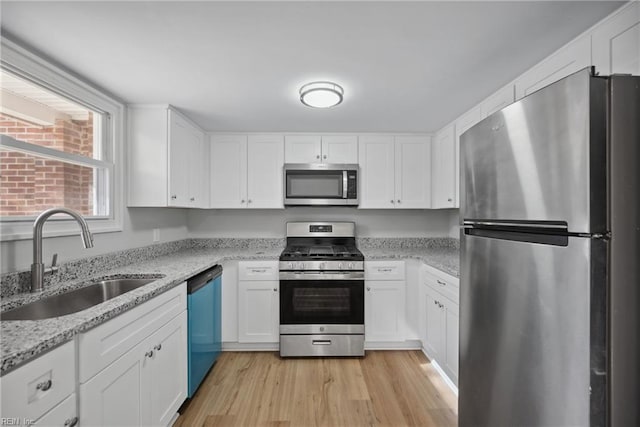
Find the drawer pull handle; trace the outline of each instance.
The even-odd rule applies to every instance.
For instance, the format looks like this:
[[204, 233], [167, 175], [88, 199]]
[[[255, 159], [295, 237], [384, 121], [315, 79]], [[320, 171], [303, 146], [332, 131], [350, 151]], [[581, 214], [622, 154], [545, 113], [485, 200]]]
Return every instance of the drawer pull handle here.
[[152, 358], [154, 356], [154, 352], [155, 351], [151, 350], [145, 353], [145, 357]]
[[49, 390], [52, 386], [52, 382], [49, 378], [49, 380], [44, 381], [37, 384], [36, 387], [37, 390], [45, 391]]
[[154, 349], [158, 351], [160, 351], [162, 349], [162, 345], [161, 344], [157, 344], [159, 345], [154, 346]]
[[378, 272], [390, 272], [394, 269], [390, 268], [378, 268]]
[[436, 280], [437, 283], [443, 286], [446, 286], [446, 283], [442, 281], [438, 280]]
[[312, 343], [314, 345], [331, 345], [331, 340], [313, 340]]
[[68, 419], [64, 422], [64, 426], [67, 427], [75, 427], [78, 423], [78, 418], [77, 416], [69, 419]]
[[254, 273], [264, 273], [268, 270], [266, 269], [252, 269], [251, 272]]

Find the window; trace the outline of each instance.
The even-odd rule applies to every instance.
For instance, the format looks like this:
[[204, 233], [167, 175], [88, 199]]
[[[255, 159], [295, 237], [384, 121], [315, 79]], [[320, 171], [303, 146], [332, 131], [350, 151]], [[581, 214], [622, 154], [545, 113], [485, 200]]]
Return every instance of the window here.
[[[122, 131], [122, 106], [84, 83], [56, 68], [3, 38], [0, 72], [0, 222], [3, 240], [12, 240], [31, 237], [31, 226], [36, 216], [44, 210], [53, 207], [66, 207], [78, 211], [87, 219], [92, 232], [121, 230], [122, 196], [120, 169], [118, 164]], [[45, 235], [66, 235], [78, 231], [66, 216], [62, 216], [45, 227]]]

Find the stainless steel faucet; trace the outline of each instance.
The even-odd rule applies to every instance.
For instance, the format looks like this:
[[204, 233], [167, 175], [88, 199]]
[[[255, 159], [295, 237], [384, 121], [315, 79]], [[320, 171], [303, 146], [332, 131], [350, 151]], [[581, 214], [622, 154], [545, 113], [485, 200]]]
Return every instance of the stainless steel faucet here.
[[[47, 219], [54, 214], [63, 213], [67, 214], [76, 220], [79, 224], [81, 228], [81, 235], [84, 247], [89, 248], [93, 247], [93, 237], [85, 220], [78, 212], [67, 208], [60, 207], [48, 209], [42, 212], [36, 219], [33, 226], [33, 262], [31, 268], [31, 292], [39, 292], [43, 290], [43, 280], [45, 272], [45, 268], [42, 262], [42, 234], [43, 226]], [[54, 267], [55, 263], [56, 256], [54, 256]]]

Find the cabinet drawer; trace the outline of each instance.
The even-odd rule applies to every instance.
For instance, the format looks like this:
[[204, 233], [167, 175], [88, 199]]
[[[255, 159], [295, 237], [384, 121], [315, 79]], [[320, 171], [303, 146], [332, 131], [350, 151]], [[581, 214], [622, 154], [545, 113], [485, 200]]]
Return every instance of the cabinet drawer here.
[[79, 369], [80, 383], [83, 383], [136, 345], [164, 324], [186, 309], [186, 284], [184, 283], [138, 306], [79, 336]]
[[404, 261], [365, 261], [365, 280], [405, 280], [405, 265]]
[[1, 394], [2, 418], [9, 418], [17, 417], [21, 419], [27, 418], [32, 420], [36, 420], [63, 400], [74, 391], [75, 383], [75, 346], [73, 340], [41, 356], [1, 378]]
[[39, 419], [32, 425], [45, 427], [54, 426], [60, 426], [71, 427], [78, 424], [77, 410], [76, 405], [76, 394], [74, 393]]
[[459, 298], [459, 282], [457, 278], [448, 275], [428, 266], [422, 266], [420, 270], [420, 280], [421, 284], [427, 285], [438, 292], [451, 299], [454, 303], [458, 304]]
[[241, 261], [239, 264], [239, 280], [279, 280], [279, 270], [278, 261]]

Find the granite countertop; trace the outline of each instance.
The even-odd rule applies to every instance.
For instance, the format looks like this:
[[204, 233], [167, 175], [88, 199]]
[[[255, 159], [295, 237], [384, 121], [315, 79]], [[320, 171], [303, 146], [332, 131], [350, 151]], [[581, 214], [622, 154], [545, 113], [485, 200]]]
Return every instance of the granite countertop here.
[[[170, 253], [126, 265], [84, 274], [83, 278], [68, 281], [49, 286], [42, 294], [19, 293], [2, 299], [2, 311], [19, 306], [37, 299], [77, 288], [97, 279], [122, 275], [161, 275], [164, 276], [146, 285], [80, 312], [56, 318], [30, 321], [0, 321], [0, 332], [2, 340], [0, 348], [1, 367], [0, 376], [42, 353], [70, 340], [77, 334], [88, 330], [176, 286], [196, 274], [212, 266], [229, 260], [278, 259], [282, 250], [280, 246], [258, 247], [207, 247], [197, 246], [190, 248], [182, 248]], [[386, 245], [382, 240], [373, 247], [365, 245], [360, 248], [367, 260], [392, 259], [417, 259], [446, 273], [459, 277], [459, 249], [455, 246], [441, 245], [404, 248]]]

